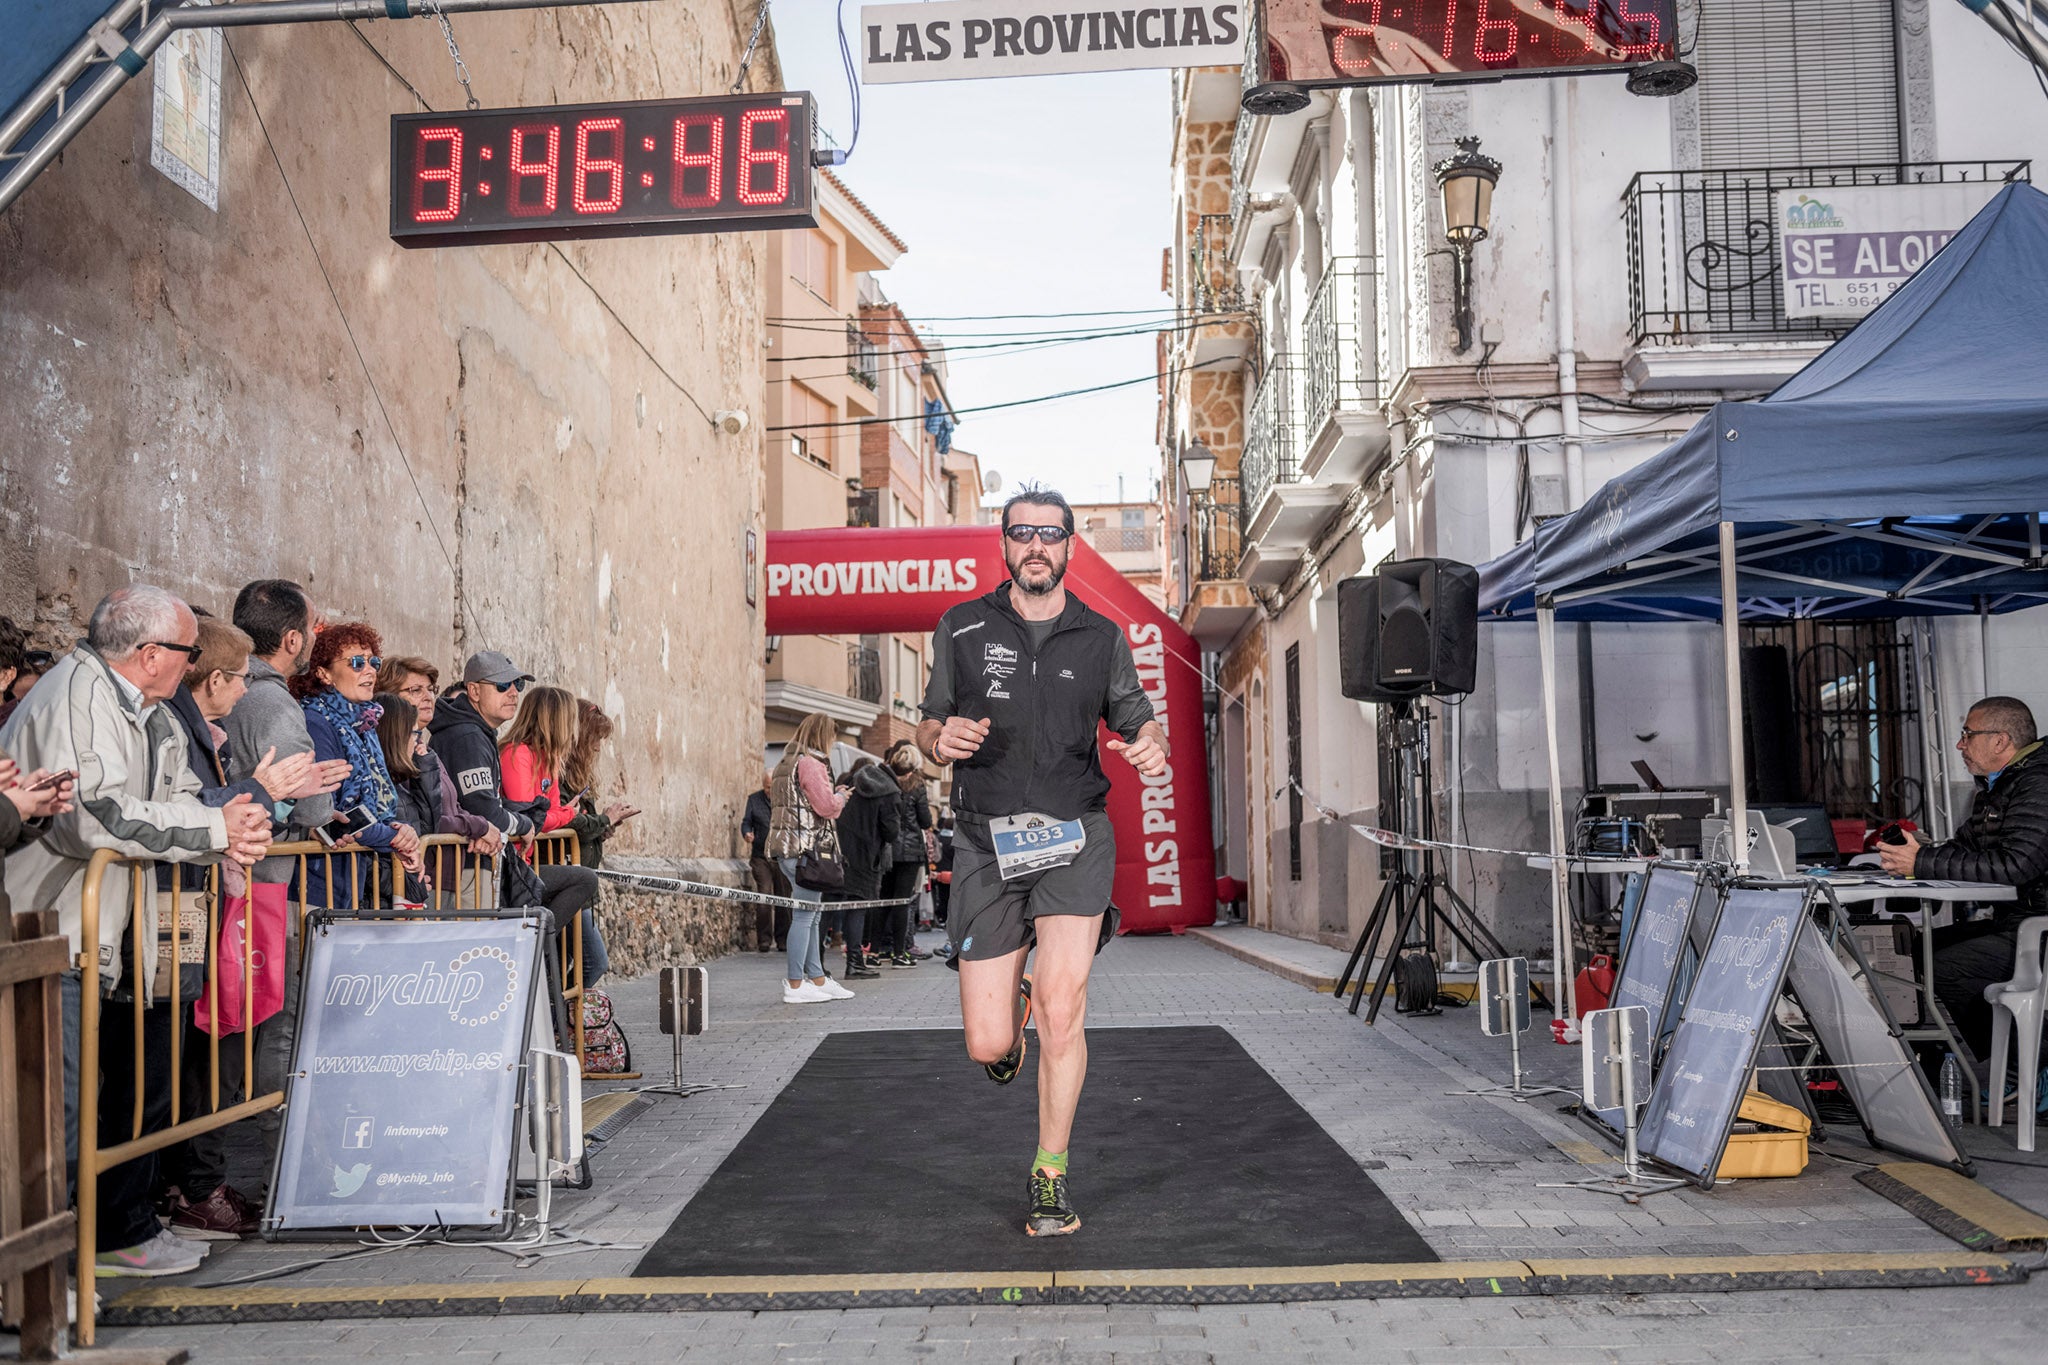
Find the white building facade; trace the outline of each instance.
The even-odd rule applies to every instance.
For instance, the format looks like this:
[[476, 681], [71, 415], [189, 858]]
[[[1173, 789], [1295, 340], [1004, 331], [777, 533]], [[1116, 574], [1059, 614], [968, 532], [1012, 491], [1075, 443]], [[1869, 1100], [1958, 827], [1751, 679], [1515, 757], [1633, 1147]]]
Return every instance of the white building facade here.
[[[1176, 76], [1176, 232], [1169, 282], [1183, 309], [1243, 311], [1255, 324], [1186, 328], [1167, 343], [1161, 415], [1172, 602], [1214, 665], [1219, 869], [1247, 882], [1253, 924], [1347, 946], [1363, 926], [1381, 882], [1380, 851], [1315, 807], [1382, 824], [1384, 716], [1340, 691], [1336, 584], [1392, 558], [1493, 559], [1678, 437], [1713, 402], [1768, 393], [1848, 329], [1847, 320], [1787, 318], [1776, 265], [1775, 190], [1866, 183], [2032, 178], [2048, 146], [2048, 115], [2031, 69], [1971, 13], [1940, 0], [1723, 0], [1680, 6], [1680, 35], [1701, 81], [1675, 99], [1635, 97], [1618, 75], [1316, 91], [1300, 113], [1257, 118], [1217, 98], [1222, 71]], [[2048, 630], [2024, 613], [1991, 624], [1942, 622], [1931, 655], [1915, 648], [1913, 623], [1745, 627], [1771, 729], [1761, 740], [1763, 799], [1826, 805], [1833, 816], [1913, 814], [1938, 832], [1965, 776], [1946, 748], [1970, 699], [2001, 690], [2048, 709]], [[1727, 741], [1718, 627], [1685, 624], [1563, 627], [1559, 663], [1567, 814], [1581, 791], [1633, 779], [1642, 759], [1671, 787], [1728, 787]], [[1432, 703], [1435, 816], [1442, 837], [1507, 849], [1548, 847], [1548, 772], [1533, 625], [1481, 624], [1479, 682], [1463, 705]], [[1453, 327], [1453, 270], [1433, 168], [1468, 138], [1501, 164], [1488, 236], [1471, 255], [1471, 346]], [[1449, 878], [1513, 950], [1547, 956], [1548, 884], [1514, 858], [1457, 854]], [[1197, 440], [1217, 461], [1209, 490], [1187, 487], [1184, 458]], [[1235, 398], [1218, 402], [1214, 358], [1235, 353]]]

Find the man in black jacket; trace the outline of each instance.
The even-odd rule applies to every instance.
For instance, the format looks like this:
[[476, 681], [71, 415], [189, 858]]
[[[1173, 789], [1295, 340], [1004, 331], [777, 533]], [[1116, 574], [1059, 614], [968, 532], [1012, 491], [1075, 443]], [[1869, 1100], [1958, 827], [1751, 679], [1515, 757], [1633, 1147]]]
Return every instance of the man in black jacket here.
[[2012, 978], [2019, 920], [2048, 911], [2048, 765], [2030, 708], [2015, 698], [1999, 696], [1980, 700], [1969, 712], [1956, 745], [1977, 785], [1969, 818], [1953, 839], [1923, 847], [1909, 835], [1903, 845], [1880, 845], [1879, 856], [1887, 872], [1895, 876], [2005, 884], [2017, 888], [2017, 900], [1998, 904], [1990, 918], [1957, 924], [1936, 933], [1935, 992], [1955, 1021], [1963, 1040], [1981, 1060], [1989, 1055], [1993, 1010], [1983, 997], [1984, 987]]
[[[1109, 902], [1115, 867], [1114, 837], [1105, 813], [1108, 784], [1097, 751], [1097, 729], [1104, 720], [1120, 736], [1106, 745], [1149, 777], [1166, 771], [1167, 740], [1141, 687], [1125, 632], [1060, 587], [1071, 552], [1073, 512], [1059, 493], [1027, 484], [1003, 508], [1004, 556], [1011, 578], [1001, 589], [948, 610], [935, 633], [933, 666], [917, 735], [919, 747], [937, 764], [954, 763], [955, 859], [948, 927], [959, 972], [967, 1051], [1000, 1084], [1013, 1080], [1024, 1060], [1025, 1026], [1036, 1013], [1039, 1042], [1039, 1148], [1031, 1169], [1027, 1235], [1071, 1234], [1081, 1223], [1067, 1199], [1068, 1143], [1087, 1064], [1084, 1028], [1087, 982]], [[1025, 960], [1036, 945], [1035, 974], [1025, 978]]]

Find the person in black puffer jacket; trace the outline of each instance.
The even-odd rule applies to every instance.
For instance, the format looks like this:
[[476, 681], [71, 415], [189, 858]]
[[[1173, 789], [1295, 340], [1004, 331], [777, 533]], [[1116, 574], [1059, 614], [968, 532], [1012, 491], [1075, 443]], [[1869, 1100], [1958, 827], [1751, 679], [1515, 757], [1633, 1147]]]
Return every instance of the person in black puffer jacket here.
[[1904, 845], [1880, 845], [1879, 857], [1888, 873], [1898, 876], [2014, 885], [2018, 899], [1996, 904], [1990, 918], [1952, 925], [1935, 933], [1935, 991], [1955, 1021], [1962, 1038], [1980, 1060], [1989, 1056], [1993, 1010], [1982, 994], [1985, 986], [2012, 978], [2019, 921], [2048, 911], [2048, 765], [2030, 708], [2013, 697], [1989, 697], [1970, 708], [1957, 745], [1977, 785], [1969, 817], [1953, 839], [1922, 847], [1908, 835]]
[[[826, 903], [863, 901], [879, 898], [898, 832], [897, 785], [887, 770], [864, 758], [849, 773], [853, 792], [836, 820], [845, 875], [841, 890], [826, 895]], [[846, 956], [846, 973], [849, 977], [879, 975], [868, 961], [863, 947], [869, 911], [858, 909], [845, 910], [843, 928]]]
[[908, 900], [919, 891], [927, 865], [926, 834], [934, 825], [921, 756], [911, 741], [903, 741], [890, 748], [885, 762], [898, 787], [898, 828], [891, 866], [885, 871], [882, 897], [907, 901], [902, 905], [884, 912], [887, 917], [886, 949], [878, 947], [878, 953], [886, 952], [895, 967], [912, 967], [917, 960], [913, 931], [913, 909]]

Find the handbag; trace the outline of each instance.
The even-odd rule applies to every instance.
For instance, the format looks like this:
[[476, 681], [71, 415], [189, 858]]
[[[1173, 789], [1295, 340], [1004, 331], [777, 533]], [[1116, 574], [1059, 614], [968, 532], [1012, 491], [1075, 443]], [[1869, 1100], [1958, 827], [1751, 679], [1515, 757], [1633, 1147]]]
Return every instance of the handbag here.
[[[201, 992], [194, 1004], [194, 1024], [200, 1030], [216, 1037], [241, 1032], [277, 1014], [283, 1005], [287, 964], [288, 885], [281, 883], [251, 882], [248, 895], [227, 897], [220, 921], [218, 943], [213, 962], [215, 986]], [[244, 994], [245, 952], [250, 974], [248, 999]], [[210, 1007], [217, 993], [218, 1018]]]
[[822, 892], [838, 891], [844, 886], [845, 868], [841, 858], [836, 827], [828, 822], [815, 827], [811, 847], [795, 861], [794, 882], [802, 888]]

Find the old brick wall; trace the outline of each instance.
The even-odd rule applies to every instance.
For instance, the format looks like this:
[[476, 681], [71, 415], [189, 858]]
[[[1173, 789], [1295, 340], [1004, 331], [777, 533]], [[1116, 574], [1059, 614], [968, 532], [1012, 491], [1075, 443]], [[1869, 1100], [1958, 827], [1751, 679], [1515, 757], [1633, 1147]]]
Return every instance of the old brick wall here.
[[[760, 781], [761, 622], [746, 600], [742, 539], [761, 524], [765, 238], [749, 233], [401, 252], [387, 237], [388, 115], [419, 108], [407, 81], [440, 109], [462, 98], [437, 26], [421, 21], [233, 31], [223, 62], [223, 187], [215, 213], [148, 167], [150, 74], [130, 84], [0, 222], [0, 613], [33, 620], [43, 643], [69, 642], [97, 597], [124, 581], [157, 581], [224, 615], [244, 580], [274, 574], [304, 581], [332, 619], [368, 618], [392, 651], [425, 655], [451, 670], [476, 647], [505, 649], [536, 675], [598, 700], [618, 723], [601, 784], [647, 809], [612, 842], [621, 856], [732, 857], [744, 796]], [[454, 22], [479, 94], [488, 107], [723, 91], [753, 13], [714, 2], [459, 16]], [[706, 414], [727, 407], [755, 414], [742, 438], [716, 433]], [[772, 51], [755, 59], [755, 87], [779, 84]]]

